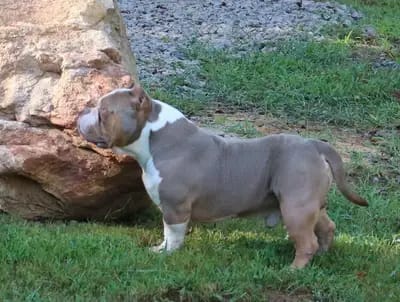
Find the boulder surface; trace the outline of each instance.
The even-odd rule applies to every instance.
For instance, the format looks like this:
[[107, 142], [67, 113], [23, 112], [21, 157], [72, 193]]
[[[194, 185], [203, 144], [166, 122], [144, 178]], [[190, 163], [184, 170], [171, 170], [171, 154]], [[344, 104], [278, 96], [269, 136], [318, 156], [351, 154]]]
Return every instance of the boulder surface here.
[[94, 145], [84, 142], [76, 132], [76, 120], [79, 113], [85, 106], [95, 104], [100, 96], [118, 87], [127, 87], [136, 81], [135, 59], [131, 52], [124, 25], [114, 0], [3, 0], [0, 9], [0, 210], [31, 219], [53, 218], [58, 219], [115, 219], [133, 215], [140, 209], [150, 204], [143, 187], [140, 168], [134, 160], [126, 157], [118, 157], [107, 151], [97, 149]]

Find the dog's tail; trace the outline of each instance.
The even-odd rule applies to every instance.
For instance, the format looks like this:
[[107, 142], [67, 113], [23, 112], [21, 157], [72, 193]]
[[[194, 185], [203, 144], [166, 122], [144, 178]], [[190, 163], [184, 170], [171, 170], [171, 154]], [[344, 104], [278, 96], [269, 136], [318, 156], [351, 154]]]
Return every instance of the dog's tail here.
[[323, 154], [331, 169], [333, 176], [338, 188], [343, 195], [350, 201], [355, 204], [362, 206], [368, 206], [368, 202], [364, 199], [355, 193], [351, 191], [346, 180], [345, 172], [343, 162], [340, 156], [334, 148], [327, 143], [317, 140], [311, 140], [319, 152]]

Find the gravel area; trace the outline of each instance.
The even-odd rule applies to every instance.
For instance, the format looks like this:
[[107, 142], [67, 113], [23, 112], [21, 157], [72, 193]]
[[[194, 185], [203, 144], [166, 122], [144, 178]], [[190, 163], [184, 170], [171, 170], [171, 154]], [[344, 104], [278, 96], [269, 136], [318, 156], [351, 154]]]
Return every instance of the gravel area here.
[[215, 48], [228, 49], [239, 52], [247, 52], [256, 49], [263, 51], [268, 51], [270, 42], [295, 37], [306, 37], [310, 39], [324, 39], [320, 31], [324, 26], [338, 24], [344, 26], [349, 26], [354, 22], [362, 18], [361, 14], [344, 5], [333, 2], [321, 2], [306, 0], [302, 0], [302, 6], [298, 5], [299, 0], [257, 0], [225, 1], [219, 0], [209, 1], [187, 0], [152, 0], [118, 0], [122, 14], [125, 20], [132, 48], [137, 60], [137, 66], [140, 80], [146, 82], [159, 82], [171, 75], [179, 74], [197, 63], [188, 59], [183, 50], [195, 41], [200, 41]]

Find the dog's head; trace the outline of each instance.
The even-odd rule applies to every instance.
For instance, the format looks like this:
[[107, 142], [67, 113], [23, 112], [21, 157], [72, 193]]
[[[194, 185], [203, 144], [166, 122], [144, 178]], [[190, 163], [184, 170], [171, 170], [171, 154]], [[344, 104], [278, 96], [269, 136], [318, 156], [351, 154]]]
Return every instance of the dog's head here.
[[100, 148], [122, 147], [129, 145], [138, 139], [143, 128], [150, 115], [152, 108], [152, 101], [142, 88], [137, 84], [132, 88], [117, 89], [100, 98], [96, 107], [92, 108], [85, 108], [80, 114], [77, 123], [77, 127], [81, 135], [88, 141], [95, 144]]

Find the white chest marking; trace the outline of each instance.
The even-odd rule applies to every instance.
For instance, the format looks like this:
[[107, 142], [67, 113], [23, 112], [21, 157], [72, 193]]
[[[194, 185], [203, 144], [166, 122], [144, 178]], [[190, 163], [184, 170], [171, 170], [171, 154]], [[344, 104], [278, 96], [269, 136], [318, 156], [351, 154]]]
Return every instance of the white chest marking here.
[[142, 180], [144, 184], [146, 190], [152, 201], [159, 207], [161, 203], [159, 193], [159, 184], [161, 183], [162, 179], [159, 172], [156, 168], [153, 161], [152, 156], [147, 162], [145, 169], [141, 169], [143, 170], [142, 175]]
[[179, 119], [185, 117], [182, 113], [168, 104], [156, 100], [152, 100], [162, 106], [157, 120], [153, 122], [147, 122], [141, 133], [140, 138], [133, 143], [125, 147], [113, 149], [118, 153], [124, 153], [133, 156], [138, 162], [142, 169], [142, 178], [146, 191], [154, 203], [158, 206], [160, 206], [161, 202], [159, 194], [159, 186], [162, 180], [159, 170], [155, 166], [153, 158], [150, 151], [150, 142], [149, 140], [151, 131], [157, 131], [165, 127], [167, 123], [172, 123]]

